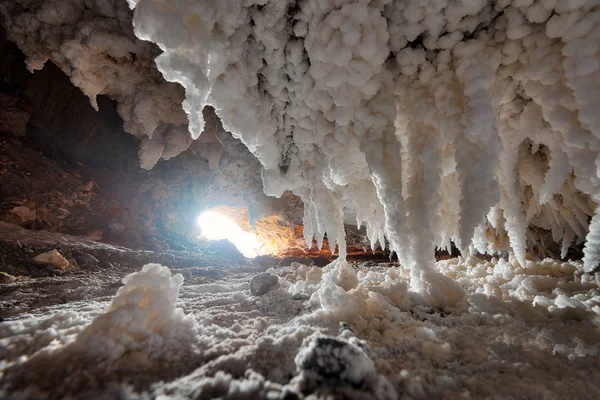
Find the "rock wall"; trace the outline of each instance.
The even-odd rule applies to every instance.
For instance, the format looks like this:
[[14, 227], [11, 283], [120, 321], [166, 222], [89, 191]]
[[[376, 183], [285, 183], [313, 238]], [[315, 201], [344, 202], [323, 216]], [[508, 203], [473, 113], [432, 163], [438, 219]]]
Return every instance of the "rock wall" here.
[[263, 193], [259, 163], [246, 147], [224, 130], [213, 109], [209, 107], [205, 110], [206, 132], [189, 149], [177, 157], [160, 161], [150, 172], [140, 168], [138, 158], [139, 139], [126, 133], [115, 102], [105, 96], [97, 96], [98, 111], [93, 108], [86, 97], [57, 66], [50, 62], [33, 74], [25, 69], [25, 56], [0, 30], [0, 48], [2, 52], [0, 96], [0, 118], [2, 129], [0, 140], [0, 175], [3, 179], [0, 195], [0, 219], [31, 229], [41, 229], [77, 235], [134, 248], [187, 250], [195, 248], [198, 231], [195, 219], [202, 211], [218, 207], [228, 207], [238, 215], [237, 222], [248, 229], [258, 229], [270, 244], [270, 254], [301, 237], [293, 226], [302, 222], [302, 203], [290, 193], [278, 200]]

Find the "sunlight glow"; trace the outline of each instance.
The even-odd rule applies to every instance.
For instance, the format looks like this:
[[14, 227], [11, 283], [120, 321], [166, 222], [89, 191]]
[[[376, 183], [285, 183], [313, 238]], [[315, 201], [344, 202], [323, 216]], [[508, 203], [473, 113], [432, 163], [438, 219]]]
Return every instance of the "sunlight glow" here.
[[233, 221], [227, 217], [219, 213], [212, 211], [202, 213], [198, 219], [198, 224], [202, 231], [202, 237], [211, 240], [219, 240], [226, 239], [236, 246], [237, 248], [245, 257], [252, 258], [258, 256], [259, 242], [257, 237], [254, 233], [245, 231]]

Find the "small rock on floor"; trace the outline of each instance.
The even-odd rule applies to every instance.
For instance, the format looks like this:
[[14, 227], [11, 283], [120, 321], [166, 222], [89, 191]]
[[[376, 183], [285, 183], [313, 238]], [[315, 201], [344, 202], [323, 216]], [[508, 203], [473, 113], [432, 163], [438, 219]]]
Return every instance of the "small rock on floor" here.
[[324, 381], [334, 385], [349, 385], [355, 387], [361, 387], [366, 380], [376, 375], [375, 365], [371, 358], [367, 355], [361, 342], [355, 338], [350, 341], [330, 336], [320, 335], [305, 342], [295, 358], [295, 362], [299, 371], [302, 371], [310, 382], [306, 382], [311, 386]]
[[53, 250], [40, 254], [33, 258], [34, 262], [42, 264], [51, 264], [57, 268], [63, 269], [69, 266], [69, 261], [62, 256], [55, 248]]
[[0, 283], [9, 283], [14, 281], [15, 279], [15, 277], [5, 272], [0, 271]]
[[93, 267], [97, 267], [99, 265], [99, 261], [97, 258], [90, 254], [85, 253], [83, 254], [77, 258], [78, 263], [86, 267], [93, 268]]
[[250, 283], [250, 289], [251, 295], [258, 296], [263, 295], [267, 293], [277, 285], [279, 281], [278, 277], [269, 273], [262, 273], [253, 277]]

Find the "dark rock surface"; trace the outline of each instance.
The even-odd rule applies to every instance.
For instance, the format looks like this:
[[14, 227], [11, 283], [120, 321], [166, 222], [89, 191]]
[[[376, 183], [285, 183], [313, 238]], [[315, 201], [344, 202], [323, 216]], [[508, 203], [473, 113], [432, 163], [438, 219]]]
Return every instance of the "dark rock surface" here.
[[325, 383], [337, 385], [348, 385], [359, 388], [365, 384], [366, 380], [376, 375], [374, 363], [365, 351], [363, 347], [357, 344], [358, 340], [353, 343], [347, 340], [329, 336], [322, 335], [314, 337], [302, 347], [295, 359], [298, 370], [306, 375], [309, 386]]
[[250, 291], [251, 295], [256, 296], [261, 296], [267, 293], [276, 287], [279, 281], [278, 277], [269, 273], [262, 273], [253, 277], [250, 283]]
[[7, 93], [0, 93], [0, 133], [15, 136], [25, 136], [27, 131], [27, 126], [32, 108], [30, 103], [19, 96]]

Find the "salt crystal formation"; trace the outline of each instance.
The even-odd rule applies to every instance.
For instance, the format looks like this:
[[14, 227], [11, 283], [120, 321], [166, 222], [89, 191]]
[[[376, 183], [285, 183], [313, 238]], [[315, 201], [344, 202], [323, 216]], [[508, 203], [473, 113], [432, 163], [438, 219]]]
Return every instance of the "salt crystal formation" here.
[[178, 82], [187, 90], [184, 105], [194, 138], [203, 130], [202, 107], [212, 104], [228, 130], [243, 141], [262, 163], [265, 191], [277, 196], [290, 188], [305, 201], [305, 230], [308, 243], [315, 233], [319, 242], [326, 231], [331, 243], [337, 241], [342, 258], [345, 254], [343, 222], [353, 219], [366, 225], [373, 245], [387, 236], [392, 250], [425, 281], [431, 281], [434, 247], [447, 248], [453, 240], [461, 250], [498, 251], [506, 231], [514, 257], [524, 266], [528, 226], [550, 230], [565, 252], [573, 240], [587, 238], [584, 269], [590, 271], [600, 262], [600, 219], [595, 209], [600, 199], [599, 182], [600, 118], [595, 110], [600, 102], [600, 10], [598, 1], [431, 1], [341, 0], [290, 2], [280, 1], [191, 1], [161, 2], [128, 0], [135, 9], [134, 22], [136, 36], [157, 43], [164, 52], [155, 60], [166, 80]]
[[[581, 262], [529, 261], [521, 267], [515, 259], [485, 261], [472, 256], [436, 262], [435, 270], [462, 283], [465, 296], [457, 306], [440, 308], [434, 299], [409, 290], [411, 271], [397, 263], [376, 267], [338, 261], [324, 268], [295, 263], [278, 268], [279, 287], [259, 297], [251, 296], [251, 273], [246, 266], [230, 265], [220, 279], [194, 279], [182, 286], [183, 277], [158, 264], [146, 264], [141, 271], [128, 275], [112, 300], [85, 291], [79, 299], [44, 308], [37, 301], [31, 310], [0, 323], [0, 399], [80, 398], [85, 399], [271, 399], [336, 398], [380, 400], [450, 398], [553, 398], [600, 399], [600, 296], [600, 275], [581, 273]], [[26, 282], [8, 284], [16, 289], [0, 298], [2, 305], [31, 296], [31, 288]], [[91, 271], [85, 282], [114, 283], [114, 277], [105, 270]], [[37, 281], [52, 286], [56, 278]], [[66, 290], [62, 284], [56, 293], [62, 296]]]
[[56, 64], [89, 99], [93, 107], [98, 109], [97, 95], [106, 95], [117, 101], [117, 111], [124, 121], [124, 129], [140, 139], [140, 161], [142, 168], [151, 169], [160, 158], [168, 159], [186, 150], [192, 142], [187, 129], [187, 118], [180, 105], [184, 97], [181, 88], [164, 80], [156, 70], [153, 60], [159, 52], [152, 44], [138, 40], [133, 33], [131, 22], [131, 13], [125, 1], [83, 0], [25, 0], [2, 2], [0, 12], [10, 36], [27, 56], [27, 65], [31, 71], [42, 68], [48, 59]]
[[[550, 230], [553, 240], [562, 244], [564, 256], [572, 242], [587, 240], [583, 270], [592, 272], [600, 260], [600, 114], [596, 111], [600, 101], [600, 6], [598, 0], [484, 0], [462, 1], [436, 0], [320, 0], [288, 1], [130, 0], [136, 37], [156, 43], [163, 52], [155, 61], [165, 80], [178, 83], [186, 90], [183, 104], [192, 138], [197, 138], [205, 127], [201, 112], [206, 105], [214, 106], [226, 129], [245, 144], [261, 163], [265, 193], [277, 196], [290, 189], [305, 201], [304, 229], [308, 244], [314, 235], [320, 244], [326, 231], [330, 243], [338, 243], [341, 258], [345, 257], [344, 222], [365, 223], [373, 247], [387, 238], [391, 248], [412, 271], [413, 285], [426, 289], [442, 279], [433, 271], [435, 247], [448, 249], [452, 240], [462, 251], [493, 252], [510, 249], [520, 265], [524, 265], [529, 229]], [[112, 28], [97, 26], [81, 8], [85, 4], [114, 19], [106, 2], [20, 0], [0, 7], [10, 33], [36, 32], [45, 40], [17, 38], [33, 69], [49, 58], [71, 71], [72, 81], [91, 97], [105, 92], [117, 100], [128, 130], [142, 138], [142, 164], [147, 167], [188, 147], [186, 134], [165, 133], [161, 127], [186, 124], [173, 105], [178, 97], [167, 83], [145, 89], [137, 85], [120, 86], [130, 75], [121, 74], [136, 65], [133, 55], [145, 53], [130, 41], [116, 40]], [[125, 61], [112, 69], [91, 69], [104, 53]], [[106, 33], [85, 41], [81, 36], [96, 29]], [[66, 36], [56, 33], [75, 23], [82, 24]]]

